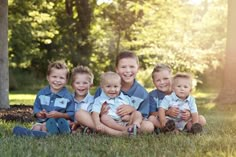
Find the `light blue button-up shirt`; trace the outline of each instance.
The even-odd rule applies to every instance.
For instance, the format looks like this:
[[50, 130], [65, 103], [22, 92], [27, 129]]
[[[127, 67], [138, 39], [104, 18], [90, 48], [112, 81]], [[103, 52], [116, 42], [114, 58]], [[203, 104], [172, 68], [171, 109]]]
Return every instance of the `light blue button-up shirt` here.
[[125, 95], [121, 92], [120, 92], [119, 96], [115, 97], [116, 98], [112, 98], [108, 97], [102, 90], [100, 97], [99, 95], [96, 99], [95, 97], [94, 103], [92, 108], [92, 112], [95, 112], [100, 113], [101, 109], [103, 103], [107, 102], [108, 105], [110, 109], [109, 108], [108, 115], [110, 116], [114, 119], [116, 120], [120, 120], [121, 117], [116, 113], [119, 106], [124, 104], [133, 106], [134, 108], [135, 106], [131, 101], [130, 97]]
[[[180, 111], [186, 110], [186, 109], [190, 111], [192, 113], [196, 113], [198, 112], [197, 107], [195, 100], [195, 98], [194, 97], [190, 95], [184, 100], [179, 99], [173, 91], [171, 95], [169, 95], [165, 96], [160, 105], [160, 107], [165, 108], [163, 109], [168, 110], [168, 108], [173, 107], [178, 107]], [[176, 117], [179, 118], [181, 117], [181, 111], [180, 114]]]
[[73, 94], [75, 106], [75, 111], [79, 111], [77, 110], [82, 109], [86, 111], [91, 112], [92, 108], [92, 105], [94, 101], [94, 96], [93, 96], [89, 93], [88, 93], [85, 98], [80, 101], [79, 101], [75, 99], [75, 94]]

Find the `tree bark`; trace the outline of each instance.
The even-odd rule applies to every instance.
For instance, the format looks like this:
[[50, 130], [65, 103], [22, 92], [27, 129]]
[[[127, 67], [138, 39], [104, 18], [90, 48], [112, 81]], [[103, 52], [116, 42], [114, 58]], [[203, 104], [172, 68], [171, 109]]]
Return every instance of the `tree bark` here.
[[235, 45], [236, 39], [236, 8], [236, 1], [234, 0], [228, 0], [228, 20], [227, 33], [226, 50], [225, 61], [224, 70], [223, 83], [222, 88], [218, 96], [215, 101], [218, 104], [232, 104], [236, 105], [236, 58], [236, 43]]
[[8, 98], [9, 92], [9, 78], [8, 59], [8, 1], [6, 0], [0, 0], [0, 108], [9, 108], [9, 96]]

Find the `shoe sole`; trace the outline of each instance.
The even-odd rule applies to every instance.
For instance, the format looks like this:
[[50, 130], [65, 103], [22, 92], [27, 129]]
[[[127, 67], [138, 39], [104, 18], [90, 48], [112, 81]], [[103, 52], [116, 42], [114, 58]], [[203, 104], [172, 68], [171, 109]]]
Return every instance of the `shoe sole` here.
[[69, 123], [67, 122], [68, 121], [63, 118], [59, 118], [58, 120], [57, 118], [57, 121], [59, 132], [63, 134], [67, 134], [71, 132], [69, 125]]

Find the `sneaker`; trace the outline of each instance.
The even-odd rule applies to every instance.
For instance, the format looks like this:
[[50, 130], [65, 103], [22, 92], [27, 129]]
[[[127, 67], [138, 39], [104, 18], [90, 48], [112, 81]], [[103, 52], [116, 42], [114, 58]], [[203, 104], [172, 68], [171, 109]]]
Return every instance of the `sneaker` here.
[[13, 133], [14, 135], [19, 136], [27, 136], [40, 138], [42, 137], [46, 137], [48, 134], [46, 132], [33, 130], [28, 129], [23, 127], [17, 126], [15, 128], [14, 126]]
[[161, 128], [161, 132], [166, 133], [166, 132], [170, 132], [174, 131], [176, 127], [175, 124], [174, 120], [168, 120], [166, 123], [165, 127]]
[[138, 129], [137, 125], [134, 124], [133, 127], [129, 128], [128, 128], [127, 132], [128, 131], [129, 136], [136, 136], [137, 134], [137, 127]]
[[59, 133], [59, 129], [58, 129], [56, 120], [53, 118], [49, 118], [46, 122], [46, 126], [47, 130], [50, 135], [55, 135]]
[[154, 131], [154, 133], [158, 134], [156, 135], [160, 134], [161, 131], [160, 128], [155, 128]]
[[60, 118], [56, 120], [57, 122], [58, 127], [59, 131], [59, 133], [63, 134], [67, 134], [71, 132], [71, 130], [69, 124], [67, 120], [63, 118]]
[[84, 127], [86, 128], [83, 128], [83, 134], [87, 134], [87, 135], [95, 133], [96, 132], [92, 129], [88, 127]]
[[202, 132], [202, 128], [201, 124], [197, 123], [194, 123], [191, 128], [190, 132], [194, 134], [196, 134]]

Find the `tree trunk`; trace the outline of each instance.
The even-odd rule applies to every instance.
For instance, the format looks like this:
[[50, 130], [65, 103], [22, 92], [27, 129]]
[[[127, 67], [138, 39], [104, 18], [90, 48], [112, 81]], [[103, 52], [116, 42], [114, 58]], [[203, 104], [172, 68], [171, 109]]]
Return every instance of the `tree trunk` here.
[[224, 71], [223, 82], [222, 88], [218, 96], [215, 101], [216, 101], [217, 104], [234, 104], [236, 105], [236, 60], [236, 43], [235, 45], [236, 39], [236, 8], [236, 0], [228, 0], [228, 21], [227, 32], [226, 51]]
[[9, 96], [8, 98], [9, 90], [9, 78], [8, 59], [8, 1], [6, 0], [0, 0], [0, 108], [9, 108]]

